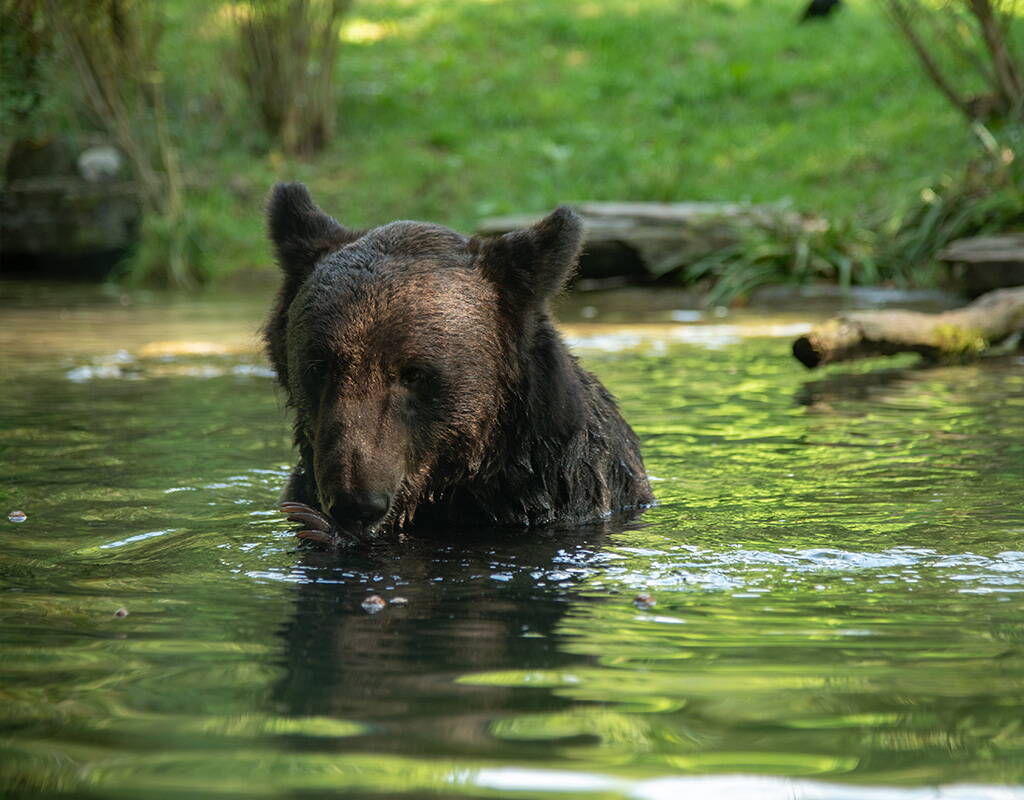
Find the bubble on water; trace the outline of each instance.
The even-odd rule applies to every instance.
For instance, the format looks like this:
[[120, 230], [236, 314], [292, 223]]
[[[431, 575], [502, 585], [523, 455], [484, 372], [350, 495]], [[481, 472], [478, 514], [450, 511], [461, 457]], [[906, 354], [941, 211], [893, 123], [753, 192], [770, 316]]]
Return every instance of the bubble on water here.
[[24, 511], [18, 510], [14, 510], [9, 513], [8, 518], [11, 522], [20, 523], [26, 521], [27, 517]]

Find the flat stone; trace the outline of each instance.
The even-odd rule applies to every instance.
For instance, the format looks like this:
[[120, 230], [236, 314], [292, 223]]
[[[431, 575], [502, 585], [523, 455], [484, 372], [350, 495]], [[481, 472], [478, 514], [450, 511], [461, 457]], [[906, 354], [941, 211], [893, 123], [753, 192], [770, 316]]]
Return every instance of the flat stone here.
[[[741, 231], [754, 225], [768, 224], [780, 217], [779, 210], [771, 207], [720, 202], [653, 203], [649, 202], [592, 202], [573, 206], [583, 219], [585, 243], [580, 262], [580, 278], [598, 281], [621, 277], [630, 282], [649, 282], [737, 242]], [[536, 223], [544, 214], [521, 214], [484, 219], [478, 224], [477, 232], [484, 235], [498, 235]]]
[[1007, 234], [971, 237], [955, 241], [938, 253], [937, 258], [952, 265], [955, 275], [968, 291], [973, 296], [998, 288], [1005, 288], [1024, 285], [1024, 232]]
[[939, 260], [950, 262], [973, 263], [1008, 262], [1024, 264], [1024, 232], [1010, 234], [972, 237], [956, 240], [941, 251], [938, 255]]

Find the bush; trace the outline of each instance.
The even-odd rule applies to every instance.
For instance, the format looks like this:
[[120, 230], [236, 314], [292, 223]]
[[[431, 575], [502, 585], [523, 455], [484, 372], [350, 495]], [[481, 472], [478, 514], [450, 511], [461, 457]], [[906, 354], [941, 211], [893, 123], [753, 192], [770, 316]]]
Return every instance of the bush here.
[[351, 0], [256, 0], [235, 10], [239, 34], [238, 68], [243, 82], [267, 132], [288, 155], [310, 155], [322, 149], [331, 139], [334, 126], [334, 77], [341, 19]]
[[[58, 38], [77, 78], [81, 97], [96, 123], [116, 140], [129, 159], [142, 196], [145, 212], [144, 231], [157, 232], [155, 240], [161, 243], [163, 262], [155, 272], [169, 283], [185, 287], [194, 283], [194, 270], [188, 259], [189, 221], [179, 151], [169, 132], [163, 82], [157, 59], [163, 23], [158, 7], [140, 0], [91, 0], [70, 6], [53, 0], [43, 0], [38, 4], [44, 24]], [[147, 264], [147, 275], [155, 271]]]

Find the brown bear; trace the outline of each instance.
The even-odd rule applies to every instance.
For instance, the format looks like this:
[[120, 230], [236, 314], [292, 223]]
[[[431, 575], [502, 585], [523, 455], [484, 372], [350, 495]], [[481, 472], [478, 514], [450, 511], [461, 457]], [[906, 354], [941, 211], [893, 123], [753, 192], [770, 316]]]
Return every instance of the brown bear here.
[[523, 527], [580, 523], [651, 505], [653, 499], [635, 434], [620, 416], [613, 398], [596, 378], [579, 366], [552, 324], [548, 301], [562, 290], [575, 265], [581, 245], [582, 223], [572, 210], [562, 206], [532, 227], [493, 238], [467, 237], [436, 224], [402, 221], [363, 231], [348, 230], [317, 208], [303, 184], [277, 184], [269, 201], [269, 233], [284, 279], [264, 332], [268, 355], [295, 413], [294, 436], [300, 459], [284, 492], [284, 510], [308, 528], [298, 535], [336, 546], [424, 525]]

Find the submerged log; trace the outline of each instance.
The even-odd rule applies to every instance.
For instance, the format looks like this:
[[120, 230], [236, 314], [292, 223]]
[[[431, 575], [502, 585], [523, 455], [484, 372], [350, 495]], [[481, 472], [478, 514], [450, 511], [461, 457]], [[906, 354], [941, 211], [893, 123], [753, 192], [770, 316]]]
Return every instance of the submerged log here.
[[1024, 332], [1024, 286], [988, 292], [965, 307], [936, 314], [897, 310], [851, 312], [825, 322], [793, 342], [793, 355], [809, 369], [829, 363], [907, 352], [916, 352], [931, 360], [955, 359], [978, 355], [1016, 333]]

